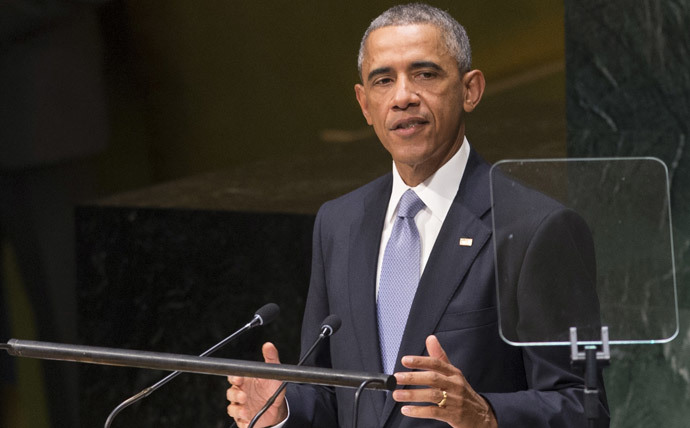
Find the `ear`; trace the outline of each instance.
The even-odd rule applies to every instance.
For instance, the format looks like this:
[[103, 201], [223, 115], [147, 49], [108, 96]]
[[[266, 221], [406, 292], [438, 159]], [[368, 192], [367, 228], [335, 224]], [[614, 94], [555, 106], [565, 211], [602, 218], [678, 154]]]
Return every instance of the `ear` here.
[[363, 114], [368, 124], [372, 125], [371, 117], [368, 110], [368, 106], [367, 97], [364, 86], [361, 84], [356, 84], [354, 87], [356, 95], [357, 100], [359, 104]]
[[482, 72], [479, 70], [471, 70], [463, 75], [464, 95], [463, 103], [464, 111], [469, 112], [473, 111], [480, 101], [484, 92], [485, 86], [485, 79]]

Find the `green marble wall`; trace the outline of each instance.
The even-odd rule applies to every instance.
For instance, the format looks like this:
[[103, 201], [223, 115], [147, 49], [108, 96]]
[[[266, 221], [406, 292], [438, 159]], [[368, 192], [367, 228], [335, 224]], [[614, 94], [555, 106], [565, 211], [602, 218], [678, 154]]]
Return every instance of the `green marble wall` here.
[[690, 3], [684, 0], [652, 0], [631, 2], [627, 0], [566, 0], [566, 66], [568, 152], [570, 156], [598, 157], [603, 156], [653, 156], [662, 159], [669, 168], [673, 222], [673, 231], [680, 317], [680, 331], [678, 337], [669, 344], [647, 346], [621, 346], [613, 348], [611, 365], [605, 372], [612, 415], [612, 427], [686, 427], [690, 425], [690, 244], [690, 155], [687, 146], [690, 129]]

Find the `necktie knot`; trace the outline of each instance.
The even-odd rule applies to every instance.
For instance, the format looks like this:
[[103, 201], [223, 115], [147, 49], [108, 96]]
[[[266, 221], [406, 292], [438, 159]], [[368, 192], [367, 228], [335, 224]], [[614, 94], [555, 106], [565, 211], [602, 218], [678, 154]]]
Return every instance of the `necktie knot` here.
[[425, 207], [425, 205], [423, 202], [412, 189], [408, 189], [402, 196], [400, 200], [398, 211], [398, 217], [410, 218], [414, 218], [421, 209]]

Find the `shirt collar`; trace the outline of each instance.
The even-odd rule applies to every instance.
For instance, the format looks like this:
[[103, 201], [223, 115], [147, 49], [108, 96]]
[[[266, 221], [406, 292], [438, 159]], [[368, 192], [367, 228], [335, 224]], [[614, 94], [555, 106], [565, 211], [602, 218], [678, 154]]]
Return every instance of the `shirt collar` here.
[[[442, 222], [445, 218], [456, 195], [468, 160], [470, 150], [469, 141], [465, 138], [462, 145], [455, 155], [433, 174], [423, 182], [412, 188], [427, 207], [423, 208]], [[386, 222], [394, 222], [399, 201], [405, 191], [410, 188], [404, 183], [393, 163], [393, 180], [392, 191], [386, 215]]]

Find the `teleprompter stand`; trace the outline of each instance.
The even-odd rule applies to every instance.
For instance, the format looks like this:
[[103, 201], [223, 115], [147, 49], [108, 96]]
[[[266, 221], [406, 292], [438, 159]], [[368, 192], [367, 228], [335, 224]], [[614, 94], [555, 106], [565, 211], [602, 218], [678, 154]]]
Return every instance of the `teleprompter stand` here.
[[585, 389], [584, 392], [584, 409], [585, 415], [588, 421], [588, 428], [594, 428], [597, 419], [601, 417], [599, 405], [599, 394], [598, 375], [599, 369], [609, 365], [610, 361], [610, 352], [608, 328], [607, 326], [601, 327], [601, 339], [602, 341], [601, 350], [598, 350], [597, 345], [583, 345], [583, 350], [580, 350], [577, 340], [577, 327], [570, 327], [571, 365], [584, 368]]
[[491, 194], [500, 331], [503, 339], [512, 346], [571, 346], [571, 363], [584, 370], [583, 415], [591, 427], [605, 419], [599, 398], [603, 391], [599, 373], [611, 360], [609, 346], [668, 343], [679, 335], [679, 322], [668, 168], [660, 159], [649, 157], [608, 157], [600, 158], [521, 159], [499, 161], [491, 167]]

